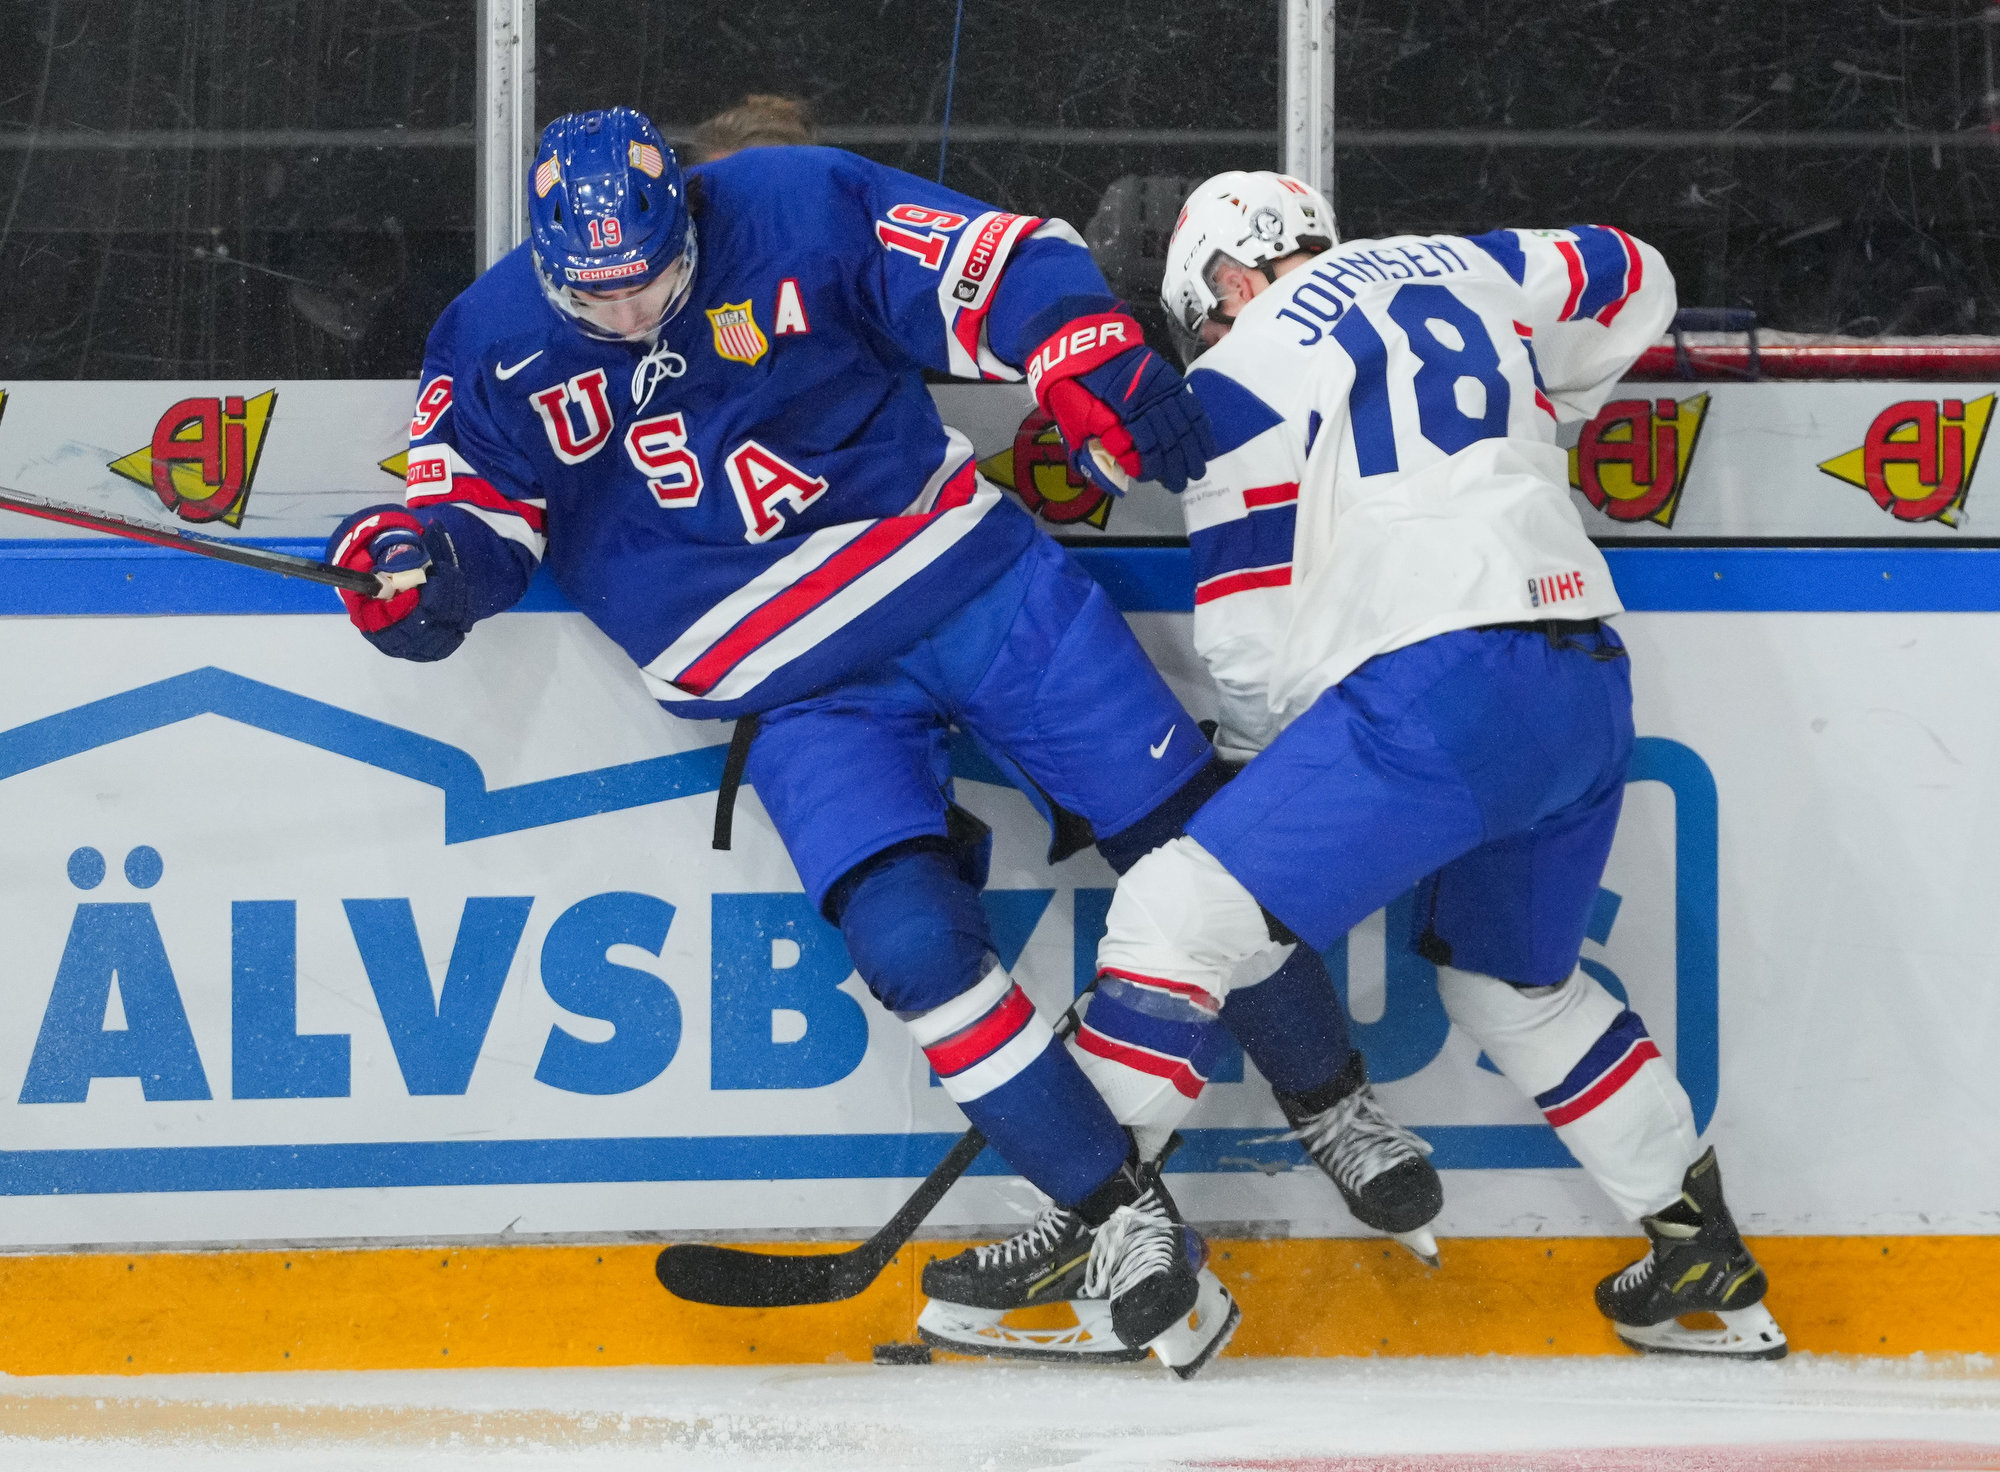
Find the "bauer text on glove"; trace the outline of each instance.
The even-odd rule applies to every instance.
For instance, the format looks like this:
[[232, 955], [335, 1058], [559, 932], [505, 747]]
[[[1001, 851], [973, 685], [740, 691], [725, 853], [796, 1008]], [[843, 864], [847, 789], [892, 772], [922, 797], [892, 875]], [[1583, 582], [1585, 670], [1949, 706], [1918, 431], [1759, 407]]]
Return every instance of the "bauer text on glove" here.
[[1134, 478], [1158, 480], [1176, 494], [1202, 475], [1217, 446], [1205, 411], [1180, 374], [1145, 345], [1138, 321], [1122, 311], [1107, 311], [1072, 319], [1045, 340], [1029, 358], [1025, 374], [1039, 404], [1055, 419], [1069, 448], [1073, 470], [1115, 495], [1125, 488], [1110, 483], [1087, 451], [1093, 438]]

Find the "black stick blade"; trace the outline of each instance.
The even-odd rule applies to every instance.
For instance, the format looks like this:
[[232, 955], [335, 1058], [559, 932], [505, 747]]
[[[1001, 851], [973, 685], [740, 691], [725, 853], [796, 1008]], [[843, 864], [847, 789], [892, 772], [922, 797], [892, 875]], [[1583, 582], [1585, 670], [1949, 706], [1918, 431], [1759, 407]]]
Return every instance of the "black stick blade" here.
[[684, 1300], [718, 1306], [750, 1308], [774, 1308], [833, 1302], [853, 1297], [873, 1281], [874, 1272], [854, 1273], [853, 1252], [826, 1254], [776, 1255], [705, 1244], [677, 1244], [666, 1247], [656, 1261], [656, 1274], [667, 1291]]

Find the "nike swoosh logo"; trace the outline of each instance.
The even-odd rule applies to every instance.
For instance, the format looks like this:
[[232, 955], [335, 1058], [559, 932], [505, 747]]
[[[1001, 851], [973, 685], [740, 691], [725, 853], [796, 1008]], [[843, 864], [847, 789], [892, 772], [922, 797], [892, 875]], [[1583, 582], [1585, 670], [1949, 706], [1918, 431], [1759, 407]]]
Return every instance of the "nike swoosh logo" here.
[[510, 379], [517, 374], [542, 355], [545, 350], [539, 350], [535, 353], [510, 366], [504, 365], [496, 366], [495, 376], [502, 381]]
[[1158, 744], [1149, 746], [1149, 754], [1154, 759], [1160, 759], [1166, 750], [1174, 732], [1177, 728], [1176, 722], [1169, 730], [1166, 736], [1161, 739]]

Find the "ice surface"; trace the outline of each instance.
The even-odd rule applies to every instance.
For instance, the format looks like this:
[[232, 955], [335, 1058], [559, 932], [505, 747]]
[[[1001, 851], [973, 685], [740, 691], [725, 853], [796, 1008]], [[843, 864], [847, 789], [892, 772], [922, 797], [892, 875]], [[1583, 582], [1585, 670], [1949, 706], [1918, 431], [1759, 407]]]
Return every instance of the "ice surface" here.
[[2000, 1468], [2000, 1370], [1988, 1359], [1869, 1361], [1800, 1357], [1778, 1365], [1722, 1365], [1664, 1360], [1224, 1361], [1187, 1386], [1149, 1365], [1085, 1370], [958, 1363], [899, 1369], [853, 1366], [706, 1369], [408, 1372], [123, 1378], [0, 1379], [0, 1468], [61, 1471], [271, 1468], [279, 1451], [289, 1472], [475, 1467], [549, 1469], [869, 1469], [873, 1472], [1024, 1472], [1028, 1469], [1257, 1468], [1302, 1472], [1559, 1469], [1563, 1472], [1721, 1472], [1778, 1468], [1839, 1472]]

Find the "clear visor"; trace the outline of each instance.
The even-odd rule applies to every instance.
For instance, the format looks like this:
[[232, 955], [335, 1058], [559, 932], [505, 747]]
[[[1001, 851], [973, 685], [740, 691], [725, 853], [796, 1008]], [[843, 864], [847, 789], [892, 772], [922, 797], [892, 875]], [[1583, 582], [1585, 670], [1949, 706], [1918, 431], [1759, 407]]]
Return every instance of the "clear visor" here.
[[695, 270], [696, 254], [692, 230], [686, 247], [677, 259], [652, 280], [638, 287], [589, 292], [571, 286], [559, 289], [559, 304], [593, 336], [621, 341], [641, 341], [652, 337], [687, 298]]
[[1189, 365], [1209, 347], [1214, 346], [1228, 332], [1230, 317], [1222, 308], [1222, 291], [1217, 280], [1218, 269], [1227, 257], [1219, 250], [1211, 254], [1199, 273], [1200, 289], [1186, 288], [1177, 311], [1170, 306], [1168, 316], [1171, 332], [1184, 366]]
[[1169, 333], [1183, 368], [1188, 368], [1211, 345], [1203, 340], [1198, 330], [1190, 331], [1176, 313], [1168, 312], [1167, 317]]
[[[1211, 254], [1201, 273], [1201, 279], [1217, 306], [1222, 301], [1223, 291], [1218, 279], [1220, 267], [1228, 257], [1220, 249]], [[1213, 306], [1207, 315], [1212, 315], [1214, 310]]]

